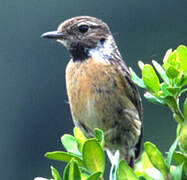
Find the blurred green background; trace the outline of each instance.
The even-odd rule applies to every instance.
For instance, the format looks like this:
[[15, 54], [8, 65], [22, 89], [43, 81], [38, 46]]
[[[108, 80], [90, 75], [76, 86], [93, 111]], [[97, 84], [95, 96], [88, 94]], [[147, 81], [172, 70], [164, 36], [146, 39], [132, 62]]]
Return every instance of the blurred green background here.
[[[97, 0], [93, 1], [87, 0], [32, 0], [28, 1], [22, 0], [2, 0], [0, 8], [0, 117], [1, 121], [0, 130], [0, 178], [4, 180], [14, 179], [25, 180], [31, 180], [36, 176], [50, 177], [49, 165], [52, 164], [60, 170], [64, 169], [61, 163], [55, 163], [43, 157], [44, 152], [62, 149], [60, 142], [60, 136], [65, 133], [72, 133], [73, 125], [67, 101], [64, 72], [69, 58], [68, 52], [60, 45], [53, 41], [41, 39], [40, 36], [43, 32], [55, 30], [58, 24], [68, 18], [79, 15], [88, 15], [97, 17], [103, 20], [109, 25], [119, 47], [121, 53], [127, 64], [139, 73], [137, 65], [137, 61], [141, 59], [146, 63], [151, 63], [152, 58], [160, 62], [168, 48], [175, 48], [180, 44], [187, 45], [187, 0], [123, 0], [119, 1], [111, 0]], [[176, 125], [169, 110], [149, 103], [143, 99], [144, 111], [144, 141], [150, 140], [157, 145], [163, 152], [167, 151], [169, 146], [175, 137], [175, 129]], [[142, 89], [140, 94], [144, 95]]]

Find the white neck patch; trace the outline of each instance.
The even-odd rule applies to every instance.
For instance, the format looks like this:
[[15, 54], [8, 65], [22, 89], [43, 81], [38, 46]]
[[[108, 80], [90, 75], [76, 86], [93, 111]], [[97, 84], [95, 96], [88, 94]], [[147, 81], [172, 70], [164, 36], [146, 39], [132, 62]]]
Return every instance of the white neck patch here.
[[90, 49], [89, 52], [89, 56], [93, 58], [95, 60], [101, 62], [106, 62], [104, 63], [108, 62], [106, 60], [106, 56], [111, 56], [112, 52], [113, 54], [114, 48], [112, 45], [113, 43], [113, 37], [110, 35], [105, 41], [103, 45], [101, 42], [98, 42], [97, 47], [93, 49]]

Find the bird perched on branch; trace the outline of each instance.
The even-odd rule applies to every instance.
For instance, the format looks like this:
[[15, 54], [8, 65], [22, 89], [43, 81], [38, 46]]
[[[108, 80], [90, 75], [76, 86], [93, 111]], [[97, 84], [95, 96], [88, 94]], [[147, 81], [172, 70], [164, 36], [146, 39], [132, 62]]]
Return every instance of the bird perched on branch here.
[[125, 158], [128, 164], [133, 167], [134, 161], [139, 155], [142, 136], [142, 111], [141, 100], [137, 89], [130, 77], [129, 71], [118, 50], [116, 43], [108, 26], [103, 21], [93, 17], [85, 16], [79, 16], [67, 20], [61, 23], [56, 31], [49, 32], [42, 34], [42, 37], [54, 39], [63, 44], [71, 54], [72, 58], [69, 62], [66, 68], [66, 81], [67, 91], [72, 117], [75, 125], [81, 128], [88, 137], [93, 136], [93, 132], [94, 128], [99, 128], [104, 131], [106, 148], [112, 153], [119, 149], [121, 158]]

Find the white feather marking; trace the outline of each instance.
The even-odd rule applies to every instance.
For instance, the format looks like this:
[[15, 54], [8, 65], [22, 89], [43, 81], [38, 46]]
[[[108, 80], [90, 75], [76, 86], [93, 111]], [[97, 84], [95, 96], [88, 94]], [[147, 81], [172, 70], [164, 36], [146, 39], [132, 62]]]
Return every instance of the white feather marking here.
[[98, 42], [97, 47], [93, 49], [90, 49], [89, 52], [89, 56], [91, 56], [94, 60], [104, 63], [108, 64], [109, 63], [106, 59], [106, 56], [111, 56], [111, 53], [112, 55], [114, 49], [112, 45], [113, 41], [113, 37], [110, 35], [104, 43], [103, 45], [101, 42]]

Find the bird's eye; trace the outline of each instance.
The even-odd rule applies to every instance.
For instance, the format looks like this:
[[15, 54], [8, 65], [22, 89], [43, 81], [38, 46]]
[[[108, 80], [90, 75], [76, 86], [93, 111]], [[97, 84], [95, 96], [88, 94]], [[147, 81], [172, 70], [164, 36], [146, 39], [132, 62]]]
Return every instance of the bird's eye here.
[[79, 31], [82, 33], [86, 33], [88, 31], [89, 27], [88, 25], [80, 25], [79, 27]]

